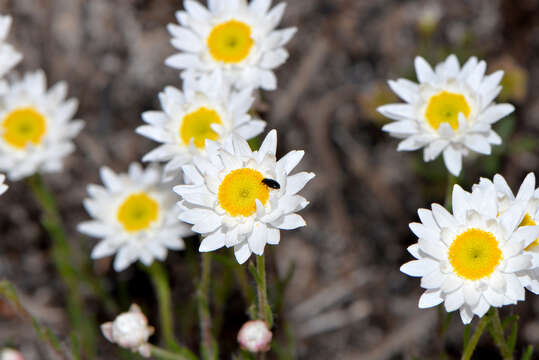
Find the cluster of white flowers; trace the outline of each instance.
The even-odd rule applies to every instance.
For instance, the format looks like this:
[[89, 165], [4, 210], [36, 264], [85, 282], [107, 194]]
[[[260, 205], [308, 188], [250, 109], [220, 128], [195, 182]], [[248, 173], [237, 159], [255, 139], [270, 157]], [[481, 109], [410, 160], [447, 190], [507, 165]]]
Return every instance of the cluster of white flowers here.
[[[159, 96], [161, 110], [143, 112], [142, 118], [146, 124], [137, 128], [136, 132], [161, 144], [143, 157], [142, 161], [154, 163], [144, 176], [138, 165], [131, 169], [129, 176], [118, 176], [105, 167], [101, 173], [106, 189], [93, 185], [87, 188], [91, 198], [85, 201], [85, 207], [94, 220], [80, 224], [80, 232], [103, 239], [94, 250], [91, 257], [97, 258], [118, 253], [113, 267], [119, 272], [138, 259], [148, 266], [155, 259], [164, 260], [167, 248], [177, 250], [184, 248], [182, 237], [189, 235], [185, 223], [192, 224], [191, 230], [203, 237], [199, 250], [203, 252], [216, 250], [222, 247], [233, 247], [238, 263], [244, 263], [252, 253], [262, 255], [266, 244], [278, 245], [281, 229], [294, 229], [305, 225], [305, 221], [295, 213], [307, 205], [308, 201], [297, 194], [314, 175], [309, 173], [290, 174], [303, 156], [303, 151], [293, 151], [278, 161], [276, 157], [277, 134], [274, 130], [269, 133], [258, 151], [252, 151], [246, 141], [263, 133], [266, 123], [251, 113], [257, 89], [276, 89], [276, 82], [273, 70], [287, 59], [288, 55], [283, 46], [295, 34], [295, 29], [275, 30], [283, 14], [285, 3], [270, 9], [271, 0], [254, 0], [249, 4], [243, 0], [214, 0], [209, 2], [209, 10], [194, 0], [184, 0], [185, 11], [176, 13], [180, 25], [169, 24], [168, 28], [173, 38], [171, 44], [182, 52], [165, 60], [168, 65], [181, 69], [182, 90], [168, 85]], [[170, 205], [171, 183], [180, 178], [184, 182], [173, 189], [181, 198], [176, 209]], [[159, 177], [155, 163], [165, 163]], [[156, 191], [159, 183], [164, 184], [163, 190]]]
[[[292, 151], [277, 160], [277, 132], [272, 129], [254, 152], [246, 141], [262, 134], [267, 124], [255, 115], [253, 109], [257, 90], [276, 90], [277, 82], [273, 70], [286, 61], [289, 55], [283, 47], [295, 33], [295, 28], [276, 30], [285, 9], [284, 2], [270, 9], [272, 0], [209, 0], [207, 9], [197, 1], [184, 0], [184, 10], [176, 13], [180, 25], [170, 24], [168, 29], [172, 36], [172, 45], [181, 52], [166, 59], [167, 65], [181, 70], [182, 88], [167, 86], [159, 95], [161, 110], [144, 112], [141, 117], [146, 124], [136, 128], [137, 133], [157, 142], [159, 146], [145, 155], [141, 161], [152, 163], [145, 171], [139, 164], [132, 164], [128, 174], [116, 174], [106, 166], [100, 170], [104, 187], [90, 184], [84, 206], [93, 220], [79, 224], [79, 232], [101, 239], [92, 252], [92, 259], [115, 255], [114, 270], [121, 271], [137, 260], [149, 266], [155, 259], [164, 261], [168, 249], [179, 250], [185, 247], [183, 238], [197, 232], [201, 237], [200, 252], [206, 252], [232, 246], [238, 263], [244, 263], [253, 254], [262, 255], [266, 244], [277, 245], [280, 240], [280, 230], [290, 230], [305, 226], [303, 218], [295, 213], [308, 206], [308, 200], [297, 194], [315, 174], [305, 172], [291, 173], [304, 156], [304, 151]], [[119, 334], [119, 319], [103, 326], [104, 335], [112, 341], [148, 356], [146, 322], [138, 329]], [[243, 331], [239, 339], [243, 346], [254, 351], [267, 351], [271, 340], [271, 333], [266, 325], [266, 333]], [[175, 191], [181, 198], [177, 205]]]
[[419, 308], [426, 308], [443, 303], [448, 312], [459, 310], [463, 323], [469, 323], [475, 315], [482, 317], [490, 307], [499, 307], [525, 300], [525, 287], [537, 294], [539, 290], [539, 233], [537, 205], [539, 204], [539, 189], [535, 189], [535, 176], [529, 173], [515, 197], [502, 176], [496, 175], [493, 182], [484, 178], [472, 188], [472, 192], [467, 192], [457, 185], [453, 188], [452, 199], [453, 212], [449, 213], [445, 208], [437, 204], [432, 205], [431, 210], [421, 208], [418, 212], [421, 223], [411, 223], [410, 228], [418, 238], [418, 242], [407, 249], [415, 259], [401, 266], [401, 271], [411, 276], [421, 277], [421, 286], [427, 291], [420, 297]]

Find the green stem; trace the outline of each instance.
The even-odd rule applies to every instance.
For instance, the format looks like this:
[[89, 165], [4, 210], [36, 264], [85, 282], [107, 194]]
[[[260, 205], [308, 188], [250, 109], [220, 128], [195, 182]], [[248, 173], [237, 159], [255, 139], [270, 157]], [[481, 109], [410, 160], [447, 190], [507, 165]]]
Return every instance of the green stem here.
[[258, 318], [264, 320], [271, 326], [267, 318], [266, 309], [268, 303], [267, 296], [266, 272], [265, 267], [265, 255], [260, 255], [262, 256], [257, 256], [257, 270], [259, 278], [259, 282], [257, 282], [258, 311]]
[[174, 353], [169, 351], [150, 344], [151, 351], [151, 355], [157, 359], [166, 360], [190, 360], [194, 359], [191, 356]]
[[82, 345], [81, 352], [86, 359], [95, 357], [95, 333], [94, 331], [97, 327], [92, 316], [89, 315], [81, 295], [80, 283], [80, 275], [82, 272], [76, 258], [77, 257], [75, 252], [68, 242], [66, 232], [63, 225], [56, 201], [53, 195], [49, 190], [39, 174], [34, 174], [27, 182], [32, 192], [42, 211], [42, 223], [52, 240], [52, 255], [55, 266], [67, 289], [68, 294], [67, 299], [69, 316], [78, 338]]
[[468, 342], [464, 350], [462, 355], [461, 360], [467, 360], [471, 359], [471, 358], [480, 338], [482, 335], [489, 322], [489, 316], [483, 316], [480, 320], [472, 336]]
[[[265, 265], [265, 254], [257, 257], [257, 269], [258, 277], [257, 286], [258, 308], [258, 319], [264, 320], [267, 324], [270, 329], [272, 327], [273, 317], [272, 311], [268, 303], [267, 290], [266, 272]], [[264, 360], [266, 356], [264, 352], [260, 352], [257, 357], [258, 360]]]
[[492, 331], [491, 333], [497, 346], [499, 349], [502, 356], [504, 360], [513, 360], [513, 355], [510, 350], [505, 339], [504, 330], [501, 321], [498, 309], [494, 307], [489, 311], [489, 316], [491, 319]]
[[200, 329], [201, 335], [201, 351], [202, 359], [207, 360], [213, 360], [217, 359], [217, 345], [213, 337], [212, 330], [212, 324], [209, 303], [210, 305], [209, 297], [211, 266], [211, 253], [203, 253], [202, 255], [201, 274], [197, 297]]
[[167, 349], [174, 350], [178, 349], [179, 346], [176, 342], [174, 335], [174, 328], [173, 319], [174, 317], [172, 309], [171, 292], [168, 275], [164, 266], [160, 263], [156, 261], [150, 266], [145, 268], [151, 279], [157, 297], [160, 317], [160, 326], [161, 334], [164, 344], [166, 344]]

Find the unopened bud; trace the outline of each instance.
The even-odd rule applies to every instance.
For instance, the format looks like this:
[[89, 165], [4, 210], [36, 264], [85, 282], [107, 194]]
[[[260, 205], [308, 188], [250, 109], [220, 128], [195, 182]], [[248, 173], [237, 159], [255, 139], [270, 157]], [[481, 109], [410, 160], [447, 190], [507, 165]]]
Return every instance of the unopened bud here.
[[260, 352], [264, 352], [269, 350], [271, 345], [272, 336], [272, 332], [268, 328], [266, 322], [259, 320], [255, 320], [246, 322], [239, 331], [237, 339], [241, 346], [246, 350], [253, 353]]
[[150, 357], [151, 353], [148, 341], [149, 337], [154, 333], [154, 328], [148, 325], [148, 320], [137, 305], [133, 304], [128, 311], [119, 315], [113, 322], [109, 322], [102, 324], [101, 329], [103, 334], [110, 342], [115, 343], [122, 347], [132, 350], [134, 352], [138, 352], [145, 357]]
[[0, 360], [25, 360], [23, 356], [19, 351], [13, 349], [5, 348], [7, 349], [3, 349], [0, 353]]

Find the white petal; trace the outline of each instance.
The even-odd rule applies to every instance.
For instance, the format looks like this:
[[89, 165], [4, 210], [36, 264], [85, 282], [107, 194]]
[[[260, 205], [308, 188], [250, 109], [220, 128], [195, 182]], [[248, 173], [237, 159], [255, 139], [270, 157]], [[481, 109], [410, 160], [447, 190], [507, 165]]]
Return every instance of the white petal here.
[[428, 290], [424, 292], [420, 298], [418, 306], [421, 309], [433, 307], [438, 305], [443, 302], [443, 300], [440, 296], [440, 290]]
[[452, 197], [452, 201], [453, 213], [456, 219], [461, 223], [466, 223], [466, 217], [467, 213], [470, 208], [469, 198], [469, 194], [460, 187], [457, 183], [453, 188]]
[[512, 113], [515, 109], [513, 105], [509, 104], [497, 104], [489, 107], [484, 111], [480, 114], [477, 120], [479, 122], [486, 122], [492, 124], [496, 122], [506, 116]]
[[100, 170], [100, 173], [103, 183], [107, 189], [113, 192], [118, 192], [124, 189], [123, 184], [119, 178], [110, 168], [106, 167], [102, 167]]
[[502, 270], [506, 273], [511, 273], [528, 269], [531, 267], [531, 257], [528, 255], [519, 255], [521, 256], [516, 256], [506, 260], [506, 265], [504, 269]]
[[445, 208], [438, 204], [432, 204], [432, 213], [434, 217], [440, 228], [448, 227], [449, 228], [453, 228], [457, 226], [457, 222], [455, 219]]
[[98, 243], [93, 249], [91, 254], [91, 258], [93, 259], [97, 259], [113, 255], [116, 251], [117, 251], [118, 247], [113, 245], [114, 244], [110, 241], [104, 240]]
[[295, 151], [291, 151], [281, 158], [277, 163], [278, 166], [282, 166], [283, 169], [287, 175], [294, 169], [304, 156], [304, 151], [297, 151], [293, 150]]
[[464, 303], [464, 296], [462, 290], [458, 290], [446, 295], [444, 303], [445, 308], [447, 312], [451, 312], [456, 310], [460, 308]]
[[443, 154], [444, 162], [447, 168], [453, 175], [458, 176], [462, 168], [462, 155], [459, 151], [455, 150], [453, 146], [449, 146], [445, 148]]
[[424, 148], [424, 161], [427, 162], [431, 161], [437, 158], [440, 154], [447, 146], [449, 143], [447, 140], [443, 139], [437, 139]]
[[412, 231], [418, 238], [427, 240], [433, 242], [439, 241], [439, 237], [440, 233], [438, 229], [439, 228], [430, 228], [420, 223], [411, 223], [410, 222], [409, 227]]
[[257, 163], [261, 163], [264, 158], [267, 154], [274, 156], [275, 156], [276, 152], [277, 144], [277, 134], [276, 130], [271, 130], [265, 138], [258, 151], [256, 155], [256, 159]]
[[421, 83], [430, 82], [436, 79], [436, 76], [432, 68], [425, 59], [419, 56], [417, 57], [416, 57], [414, 62], [415, 66], [415, 68], [418, 80]]
[[442, 242], [438, 241], [435, 242], [426, 240], [422, 238], [421, 237], [418, 241], [419, 247], [421, 250], [439, 260], [443, 260], [445, 256], [445, 247]]
[[526, 201], [530, 200], [531, 196], [532, 197], [535, 190], [535, 177], [534, 173], [529, 173], [525, 178], [522, 183], [519, 189], [518, 193], [516, 197], [517, 200]]
[[415, 260], [408, 262], [404, 264], [400, 267], [400, 271], [410, 276], [417, 277], [421, 277], [433, 272], [440, 265], [436, 262], [428, 259], [423, 259], [421, 260]]
[[526, 209], [527, 205], [525, 202], [515, 202], [510, 208], [506, 210], [501, 214], [499, 218], [500, 220], [500, 224], [506, 232], [506, 234], [511, 234], [517, 227], [521, 222], [525, 214]]
[[399, 79], [396, 81], [388, 81], [390, 88], [403, 100], [408, 103], [414, 103], [418, 100], [419, 86], [415, 83], [411, 81], [404, 79]]
[[270, 228], [272, 227], [268, 228], [267, 243], [271, 245], [278, 245], [280, 242], [280, 230], [275, 228]]
[[473, 318], [473, 314], [471, 310], [466, 306], [464, 306], [460, 308], [460, 316], [462, 321], [465, 325], [470, 323], [471, 322]]
[[425, 289], [439, 289], [445, 280], [446, 276], [441, 273], [438, 269], [435, 269], [434, 271], [426, 275], [421, 278], [421, 287]]
[[247, 242], [248, 241], [245, 241], [240, 244], [234, 246], [234, 254], [239, 264], [242, 264], [246, 262], [251, 255], [251, 251]]
[[103, 238], [110, 234], [110, 228], [103, 223], [99, 221], [89, 221], [81, 223], [76, 227], [78, 231], [86, 235], [98, 238]]
[[205, 237], [202, 241], [199, 247], [199, 252], [208, 252], [216, 250], [221, 248], [226, 245], [225, 244], [225, 234], [224, 234], [219, 230]]
[[489, 143], [486, 138], [482, 135], [475, 134], [471, 134], [464, 137], [464, 144], [470, 149], [481, 154], [490, 155], [491, 151], [491, 147]]
[[292, 230], [306, 225], [306, 224], [304, 220], [300, 215], [296, 214], [287, 214], [280, 218], [278, 221], [271, 223], [271, 225], [280, 229], [285, 230]]
[[136, 249], [135, 249], [130, 246], [123, 246], [119, 251], [115, 258], [113, 265], [115, 271], [118, 272], [125, 270], [127, 267], [137, 260], [138, 256]]
[[432, 228], [439, 228], [437, 223], [436, 222], [431, 211], [427, 209], [418, 209], [418, 215], [420, 219], [421, 222], [426, 226]]
[[463, 291], [464, 299], [467, 305], [473, 307], [478, 303], [481, 296], [480, 292], [476, 290], [475, 286], [471, 283], [465, 283], [462, 290]]
[[519, 280], [515, 274], [505, 274], [505, 278], [507, 283], [507, 289], [506, 296], [507, 296], [513, 300], [518, 301], [524, 301], [525, 299], [525, 293], [524, 288]]
[[396, 121], [385, 125], [382, 128], [383, 131], [388, 132], [402, 134], [406, 135], [410, 134], [414, 134], [418, 132], [418, 129], [417, 122], [412, 120], [404, 120], [400, 121]]
[[257, 222], [254, 225], [253, 231], [249, 237], [248, 242], [250, 250], [257, 255], [263, 255], [263, 254], [267, 239], [267, 228], [265, 224]]
[[298, 193], [309, 181], [315, 177], [314, 173], [301, 172], [294, 175], [288, 177], [286, 181], [286, 195], [294, 195]]

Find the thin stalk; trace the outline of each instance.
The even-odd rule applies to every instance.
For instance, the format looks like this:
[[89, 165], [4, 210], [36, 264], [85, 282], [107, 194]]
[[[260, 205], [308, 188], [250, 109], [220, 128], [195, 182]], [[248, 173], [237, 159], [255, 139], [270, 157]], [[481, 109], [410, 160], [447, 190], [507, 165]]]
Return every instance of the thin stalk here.
[[81, 295], [80, 282], [80, 275], [82, 272], [76, 258], [75, 252], [68, 242], [66, 233], [58, 208], [54, 195], [49, 190], [39, 174], [34, 174], [27, 182], [32, 192], [42, 211], [42, 224], [47, 231], [52, 241], [52, 255], [54, 264], [62, 280], [67, 288], [67, 295], [68, 313], [76, 334], [82, 346], [81, 352], [86, 359], [95, 357], [95, 334], [94, 330], [96, 326], [95, 322], [86, 309]]
[[[272, 326], [273, 319], [273, 314], [271, 313], [271, 309], [268, 302], [267, 291], [266, 271], [265, 264], [265, 254], [257, 257], [257, 269], [258, 277], [257, 286], [258, 308], [258, 319], [264, 320], [267, 324], [270, 329]], [[257, 357], [258, 360], [265, 360], [266, 356], [264, 352], [260, 352]]]
[[266, 308], [268, 303], [267, 296], [266, 270], [265, 267], [265, 255], [260, 255], [262, 256], [257, 256], [257, 270], [259, 278], [259, 282], [257, 282], [258, 311], [258, 318], [267, 322], [270, 327], [271, 325], [267, 318]]
[[174, 326], [173, 321], [174, 317], [172, 309], [171, 292], [168, 275], [164, 266], [160, 262], [155, 262], [150, 266], [145, 268], [151, 279], [157, 297], [160, 317], [160, 327], [162, 339], [167, 349], [174, 350], [178, 348], [174, 335]]
[[193, 358], [189, 356], [181, 355], [183, 354], [174, 353], [156, 346], [150, 344], [151, 354], [154, 357], [159, 360], [192, 360]]
[[201, 351], [202, 359], [207, 360], [212, 360], [217, 359], [217, 346], [212, 333], [212, 323], [209, 304], [210, 304], [209, 297], [210, 284], [211, 266], [211, 253], [202, 253], [201, 273], [197, 296], [199, 319], [201, 338]]
[[489, 311], [489, 315], [491, 319], [492, 331], [491, 333], [498, 348], [504, 360], [513, 360], [513, 355], [510, 350], [505, 339], [504, 331], [500, 317], [499, 312], [497, 308], [494, 307]]
[[464, 350], [462, 355], [461, 360], [470, 360], [477, 345], [481, 337], [489, 322], [489, 316], [483, 316], [480, 320], [472, 336], [468, 342]]

